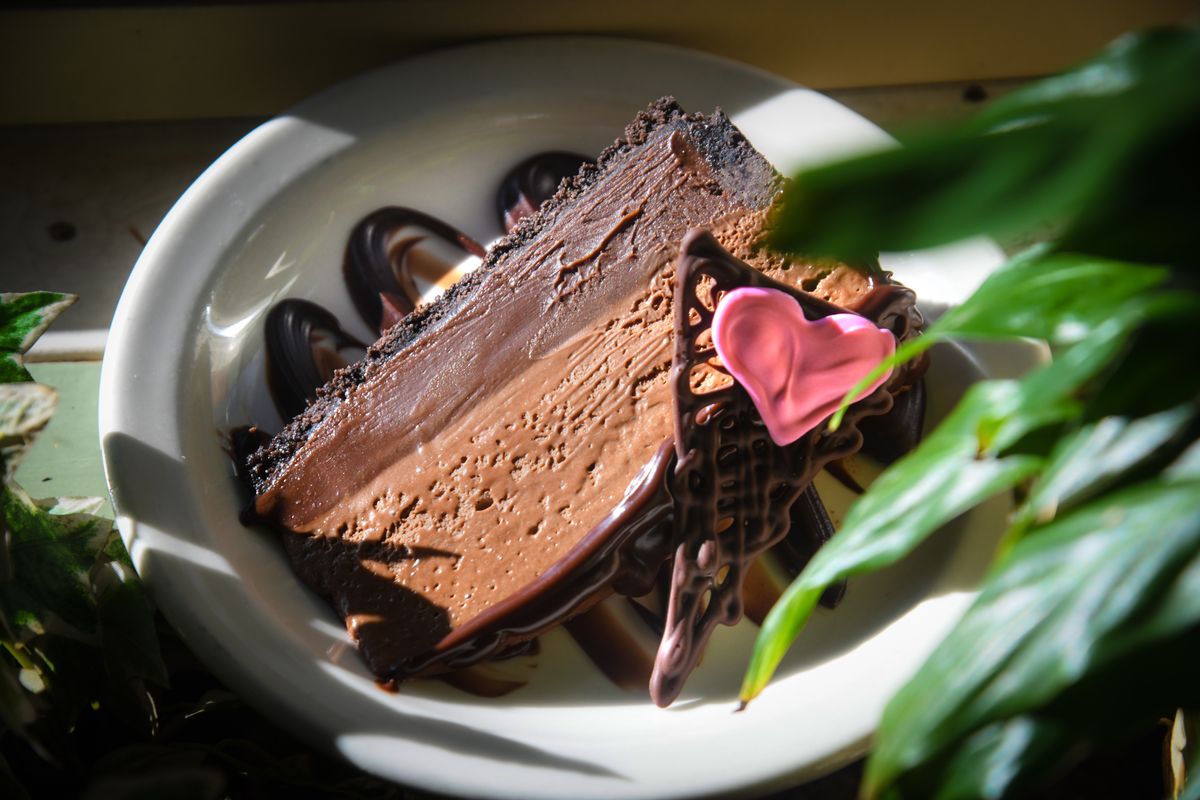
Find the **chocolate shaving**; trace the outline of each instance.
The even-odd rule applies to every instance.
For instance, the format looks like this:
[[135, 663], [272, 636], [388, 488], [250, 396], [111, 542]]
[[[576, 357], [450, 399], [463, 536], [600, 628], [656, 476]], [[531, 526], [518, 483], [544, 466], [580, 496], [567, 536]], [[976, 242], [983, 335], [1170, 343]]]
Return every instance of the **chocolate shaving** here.
[[925, 385], [923, 380], [918, 380], [907, 390], [897, 395], [893, 409], [887, 414], [862, 421], [860, 427], [864, 435], [863, 452], [885, 465], [890, 465], [914, 449], [920, 441], [923, 432], [926, 403]]
[[[892, 407], [893, 393], [913, 379], [913, 369], [897, 369], [885, 384], [853, 405], [837, 432], [822, 424], [785, 448], [772, 441], [748, 393], [721, 368], [709, 333], [716, 306], [723, 294], [740, 287], [774, 288], [794, 298], [810, 320], [847, 310], [780, 284], [728, 254], [708, 232], [693, 231], [685, 237], [677, 266], [675, 308], [675, 350], [671, 376], [676, 412], [675, 426], [676, 468], [669, 477], [678, 543], [675, 554], [665, 627], [650, 687], [652, 699], [659, 706], [669, 705], [678, 695], [716, 625], [736, 623], [742, 615], [742, 582], [752, 561], [788, 534], [792, 507], [824, 464], [857, 451], [863, 442], [856, 423], [865, 416], [884, 414]], [[922, 323], [911, 290], [892, 284], [876, 287], [860, 304], [860, 312], [900, 338], [916, 333]]]
[[[800, 572], [820, 547], [837, 532], [814, 485], [810, 483], [792, 506], [790, 516], [790, 529], [787, 535], [771, 549], [773, 553], [782, 556], [781, 549], [788, 548], [784, 552], [791, 556], [790, 560], [779, 559], [793, 578]], [[840, 603], [845, 593], [847, 583], [843, 580], [830, 586], [822, 595], [819, 602], [824, 607], [832, 609]]]

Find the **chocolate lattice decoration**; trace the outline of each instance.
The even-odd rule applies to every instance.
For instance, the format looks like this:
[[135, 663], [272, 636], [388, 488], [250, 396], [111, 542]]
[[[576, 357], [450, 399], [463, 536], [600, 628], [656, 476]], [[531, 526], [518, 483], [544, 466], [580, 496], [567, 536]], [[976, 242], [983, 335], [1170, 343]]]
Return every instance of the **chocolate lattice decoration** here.
[[[788, 533], [791, 507], [826, 463], [858, 451], [863, 440], [856, 424], [862, 417], [886, 413], [893, 405], [893, 393], [913, 378], [910, 370], [898, 370], [884, 386], [852, 405], [840, 429], [832, 433], [822, 424], [787, 447], [774, 443], [748, 394], [719, 364], [710, 330], [717, 303], [725, 293], [741, 287], [773, 288], [794, 297], [810, 320], [847, 310], [780, 283], [729, 255], [709, 233], [693, 231], [685, 238], [677, 268], [675, 304], [675, 350], [671, 378], [676, 406], [675, 441], [677, 465], [669, 480], [674, 502], [677, 548], [675, 554], [665, 627], [650, 686], [653, 700], [662, 707], [675, 700], [716, 625], [736, 623], [742, 616], [742, 583], [752, 561]], [[900, 286], [880, 286], [861, 304], [865, 315], [903, 339], [920, 323], [912, 292]]]

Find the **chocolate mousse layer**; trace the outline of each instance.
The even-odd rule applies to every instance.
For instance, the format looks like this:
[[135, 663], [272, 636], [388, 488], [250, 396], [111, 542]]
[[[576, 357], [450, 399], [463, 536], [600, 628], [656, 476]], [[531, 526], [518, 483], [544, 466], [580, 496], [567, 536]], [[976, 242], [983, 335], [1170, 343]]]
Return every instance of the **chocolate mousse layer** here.
[[[723, 115], [688, 116], [670, 99], [641, 112], [618, 141], [491, 250], [481, 267], [432, 304], [408, 316], [370, 349], [366, 358], [338, 373], [306, 410], [247, 461], [258, 517], [280, 531], [298, 574], [342, 613], [372, 670], [384, 679], [426, 674], [491, 657], [584, 610], [614, 591], [635, 595], [646, 591], [673, 548], [666, 480], [674, 418], [669, 380], [673, 345], [673, 277], [679, 242], [691, 227], [713, 228], [719, 241], [741, 258], [753, 258], [752, 242], [779, 187], [779, 177]], [[819, 265], [798, 267], [762, 257], [761, 264], [782, 280], [816, 289], [834, 273]], [[875, 276], [857, 274], [834, 287], [845, 306], [868, 291]]]

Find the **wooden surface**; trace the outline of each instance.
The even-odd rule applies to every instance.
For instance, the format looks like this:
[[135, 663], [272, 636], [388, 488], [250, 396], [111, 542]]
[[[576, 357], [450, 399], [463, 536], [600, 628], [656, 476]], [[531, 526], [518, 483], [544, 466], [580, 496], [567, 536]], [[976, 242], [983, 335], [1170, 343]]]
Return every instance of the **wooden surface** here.
[[0, 124], [257, 116], [272, 115], [314, 92], [361, 71], [438, 47], [512, 35], [582, 33], [624, 36], [676, 44], [736, 59], [819, 89], [902, 85], [1028, 77], [1058, 70], [1091, 53], [1124, 31], [1196, 17], [1197, 0], [1010, 0], [988, 3], [953, 0], [740, 0], [562, 2], [558, 0], [358, 0], [347, 2], [196, 3], [177, 5], [10, 11], [0, 17]]
[[30, 371], [37, 382], [56, 387], [60, 396], [57, 412], [18, 467], [15, 480], [33, 497], [108, 497], [100, 456], [97, 413], [100, 362], [48, 363], [30, 365]]

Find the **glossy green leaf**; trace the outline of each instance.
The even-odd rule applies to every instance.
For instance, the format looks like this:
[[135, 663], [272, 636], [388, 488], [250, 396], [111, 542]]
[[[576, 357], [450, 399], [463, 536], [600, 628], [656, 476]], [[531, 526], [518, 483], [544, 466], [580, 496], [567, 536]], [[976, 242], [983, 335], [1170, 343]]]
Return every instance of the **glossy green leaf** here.
[[54, 320], [77, 299], [74, 295], [51, 292], [30, 292], [26, 293], [0, 293], [0, 383], [27, 381], [31, 379], [24, 367], [21, 357]]
[[[987, 580], [974, 606], [886, 710], [864, 785], [868, 796], [881, 796], [888, 787], [903, 786], [905, 796], [935, 796], [937, 786], [962, 786], [974, 773], [974, 796], [990, 796], [983, 778], [1007, 774], [1009, 780], [1023, 772], [1021, 762], [1050, 735], [1058, 752], [1079, 728], [1065, 723], [1056, 729], [1048, 720], [1088, 720], [1094, 737], [1100, 734], [1106, 713], [1122, 724], [1145, 701], [1144, 716], [1160, 712], [1143, 691], [1124, 698], [1104, 698], [1119, 710], [1097, 708], [1096, 682], [1118, 685], [1113, 669], [1146, 671], [1145, 659], [1129, 659], [1163, 648], [1165, 668], [1176, 664], [1173, 672], [1157, 672], [1155, 692], [1194, 697], [1190, 666], [1179, 670], [1178, 647], [1200, 628], [1200, 483], [1188, 480], [1175, 482], [1154, 481], [1101, 497], [1061, 518], [1018, 543]], [[989, 770], [962, 769], [966, 748], [979, 748], [988, 739]], [[1064, 704], [1072, 689], [1091, 680], [1092, 688]], [[1021, 718], [1027, 714], [1041, 720], [1022, 729]], [[1019, 738], [995, 745], [1003, 731]]]
[[[915, 250], [981, 233], [1002, 235], [1049, 223], [1063, 232], [1059, 240], [1015, 260], [996, 273], [964, 305], [950, 310], [921, 338], [897, 351], [896, 364], [948, 338], [1040, 337], [1052, 344], [1055, 362], [1020, 381], [972, 391], [947, 421], [957, 439], [943, 442], [941, 429], [880, 479], [849, 513], [844, 529], [810, 564], [765, 622], [743, 690], [744, 698], [758, 691], [809, 613], [825, 582], [894, 562], [925, 538], [964, 490], [963, 511], [1007, 483], [1025, 497], [1002, 560], [974, 610], [912, 684], [890, 709], [880, 735], [870, 791], [881, 796], [947, 798], [1016, 795], [1093, 743], [1118, 740], [1130, 726], [1178, 704], [1200, 703], [1200, 684], [1192, 676], [1200, 626], [1196, 524], [1200, 466], [1196, 411], [1200, 395], [1200, 316], [1193, 270], [1200, 265], [1200, 212], [1191, 175], [1200, 174], [1200, 28], [1186, 27], [1125, 37], [1086, 65], [1012, 93], [966, 124], [909, 138], [905, 147], [830, 165], [796, 176], [775, 219], [774, 245], [797, 252], [861, 257], [879, 250]], [[1033, 482], [999, 472], [1023, 461]], [[1168, 271], [1119, 262], [1164, 263]]]
[[1195, 422], [1198, 412], [1195, 404], [1186, 404], [1146, 417], [1131, 419], [1126, 417], [1110, 416], [1088, 425], [1060, 439], [1043, 472], [1031, 489], [1013, 523], [1014, 530], [1021, 531], [1037, 522], [1049, 521], [1058, 513], [1089, 499], [1120, 482], [1144, 466], [1166, 466], [1195, 436]]
[[1060, 237], [1059, 247], [1064, 250], [1099, 253], [1115, 259], [1174, 264], [1192, 270], [1200, 266], [1200, 232], [1195, 225], [1195, 182], [1182, 177], [1200, 174], [1200, 151], [1193, 144], [1200, 139], [1200, 114], [1193, 103], [1192, 121], [1163, 135], [1160, 139], [1147, 141], [1128, 157], [1105, 191], [1094, 195]]
[[950, 309], [921, 336], [904, 344], [888, 359], [847, 393], [830, 426], [838, 427], [847, 407], [868, 384], [886, 369], [915, 358], [938, 342], [956, 339], [996, 339], [1022, 337], [1039, 338], [1060, 349], [1074, 344], [1091, 348], [1098, 337], [1124, 340], [1134, 328], [1158, 318], [1193, 318], [1200, 313], [1200, 299], [1190, 294], [1149, 293], [1166, 280], [1170, 272], [1160, 268], [1063, 253], [1051, 253], [1039, 246], [1012, 259], [992, 273], [978, 289], [960, 305]]
[[[905, 147], [821, 167], [796, 177], [785, 193], [771, 243], [782, 250], [860, 258], [878, 251], [920, 249], [977, 234], [1004, 235], [1048, 221], [1075, 221], [1064, 244], [1095, 255], [1194, 264], [1198, 231], [1188, 215], [1189, 182], [1180, 178], [1198, 161], [1191, 132], [1200, 116], [1200, 85], [1190, 77], [1200, 73], [1200, 30], [1188, 27], [1124, 37], [1096, 58], [1063, 75], [1013, 93], [976, 118], [950, 131], [916, 136], [905, 141]], [[1123, 201], [1130, 194], [1140, 202]]]
[[934, 339], [957, 338], [985, 339], [1030, 337], [1044, 340], [1056, 347], [1070, 345], [1089, 337], [1096, 327], [1115, 315], [1144, 315], [1137, 308], [1142, 293], [1165, 282], [1169, 274], [1165, 269], [1102, 259], [1070, 253], [1049, 253], [1038, 247], [1015, 258], [992, 273], [966, 301], [949, 309], [928, 331]]
[[892, 563], [907, 554], [937, 528], [977, 504], [1014, 486], [1038, 469], [1042, 460], [1034, 456], [980, 457], [986, 447], [979, 434], [995, 420], [1004, 420], [1021, 401], [1021, 387], [1016, 381], [978, 383], [967, 394], [948, 418], [910, 454], [889, 468], [851, 508], [840, 531], [821, 548], [768, 614], [760, 631], [742, 687], [742, 703], [748, 702], [760, 693], [808, 619], [825, 589], [838, 580]]
[[1200, 479], [1200, 441], [1194, 441], [1164, 472], [1164, 477], [1169, 480], [1177, 480]]
[[[939, 784], [925, 787], [927, 800], [977, 800], [981, 798], [1000, 798], [1011, 792], [1020, 775], [1050, 757], [1062, 746], [1061, 725], [1057, 720], [1030, 716], [1017, 716], [984, 727], [965, 739], [951, 756], [944, 771], [944, 778]], [[908, 792], [897, 792], [895, 796], [904, 797]]]

